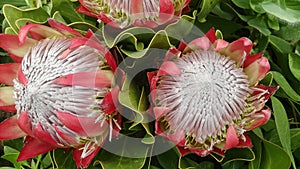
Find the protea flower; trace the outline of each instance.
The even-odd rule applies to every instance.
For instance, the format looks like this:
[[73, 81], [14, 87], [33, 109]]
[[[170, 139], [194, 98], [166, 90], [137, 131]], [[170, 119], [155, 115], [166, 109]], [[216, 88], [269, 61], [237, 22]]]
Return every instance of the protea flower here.
[[[18, 160], [20, 161], [30, 158], [57, 148], [73, 149], [73, 157], [78, 167], [87, 167], [100, 148], [106, 138], [117, 134], [120, 121], [120, 117], [116, 111], [116, 107], [113, 100], [117, 95], [118, 91], [118, 87], [114, 87], [114, 72], [116, 65], [110, 52], [103, 46], [99, 43], [91, 31], [88, 31], [85, 37], [76, 31], [54, 20], [50, 19], [48, 22], [52, 28], [37, 24], [29, 24], [21, 28], [18, 35], [0, 34], [0, 47], [8, 51], [9, 54], [17, 63], [0, 64], [0, 83], [7, 85], [0, 88], [0, 109], [8, 111], [13, 111], [18, 114], [7, 119], [0, 124], [0, 140], [9, 140], [26, 136], [25, 145], [19, 155]], [[27, 37], [28, 32], [31, 38]]]
[[149, 73], [148, 77], [151, 88], [152, 109], [156, 120], [156, 133], [165, 136], [175, 143], [182, 156], [187, 153], [193, 152], [201, 156], [205, 156], [213, 152], [223, 156], [225, 151], [231, 148], [238, 148], [251, 147], [252, 143], [246, 132], [265, 124], [271, 116], [271, 110], [264, 108], [265, 103], [269, 98], [278, 88], [258, 84], [264, 77], [270, 68], [268, 61], [261, 53], [249, 55], [253, 43], [247, 38], [241, 38], [231, 43], [216, 38], [213, 28], [205, 36], [198, 38], [187, 44], [181, 43], [178, 48], [171, 48], [168, 52], [158, 71]]
[[115, 1], [109, 0], [78, 0], [81, 4], [77, 9], [77, 11], [82, 13], [99, 19], [104, 22], [114, 26], [122, 28], [127, 27], [132, 25], [137, 26], [144, 26], [148, 27], [153, 28], [175, 19], [175, 16], [179, 16], [183, 11], [188, 10], [187, 6], [190, 0], [119, 0]]

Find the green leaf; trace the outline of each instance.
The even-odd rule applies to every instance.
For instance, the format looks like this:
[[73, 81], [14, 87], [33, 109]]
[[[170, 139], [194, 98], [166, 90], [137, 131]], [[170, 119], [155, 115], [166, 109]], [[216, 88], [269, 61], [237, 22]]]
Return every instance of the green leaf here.
[[258, 13], [265, 13], [264, 9], [262, 8], [261, 3], [265, 0], [250, 0], [250, 6], [253, 10], [254, 11]]
[[[262, 161], [261, 162], [262, 150], [262, 140], [257, 137], [252, 137], [251, 136], [251, 140], [253, 144], [253, 149], [252, 147], [254, 154], [255, 152], [255, 159], [249, 163], [249, 169], [259, 169]], [[252, 136], [252, 134], [250, 135]]]
[[[99, 160], [98, 160], [94, 163], [100, 163], [103, 168], [104, 169], [140, 169], [144, 166], [146, 159], [147, 152], [148, 151], [144, 152], [145, 156], [145, 158], [130, 158], [122, 156], [122, 155], [120, 156], [113, 154], [104, 150], [103, 149], [100, 153]], [[126, 147], [122, 147], [125, 148], [121, 151], [126, 151]], [[141, 153], [140, 151], [139, 153]], [[128, 150], [128, 147], [127, 148]]]
[[17, 159], [19, 155], [19, 151], [15, 149], [8, 146], [4, 146], [4, 155], [1, 156], [1, 158], [2, 158], [9, 161], [13, 164], [16, 169], [22, 169], [22, 165], [27, 166], [28, 166], [28, 165], [27, 161], [25, 161], [17, 162]]
[[139, 88], [138, 90], [138, 87], [129, 76], [125, 75], [125, 80], [118, 97], [119, 97], [119, 102], [124, 106], [138, 113], [141, 113], [141, 111], [146, 111], [139, 108], [140, 102], [145, 102], [140, 98], [147, 99], [143, 96], [144, 94], [142, 90], [141, 92]]
[[222, 165], [226, 165], [226, 164], [231, 162], [234, 161], [253, 161], [255, 158], [254, 152], [249, 148], [245, 148], [235, 149], [236, 148], [228, 150], [227, 150], [225, 154], [225, 158], [222, 161]]
[[290, 158], [294, 168], [296, 169], [295, 161], [294, 160], [291, 150], [290, 130], [287, 115], [285, 109], [281, 102], [275, 97], [272, 96], [271, 98], [275, 121], [276, 126], [279, 138], [284, 150], [286, 151]]
[[233, 3], [237, 6], [244, 9], [250, 9], [251, 8], [250, 5], [250, 0], [241, 0], [243, 1], [239, 0], [232, 0]]
[[[195, 27], [194, 23], [195, 23], [197, 11], [193, 11], [192, 16], [184, 15], [182, 15], [180, 19], [176, 22], [170, 24], [165, 28], [166, 36], [167, 36], [171, 39], [168, 41], [174, 42], [171, 40], [175, 40], [176, 43], [180, 41], [188, 36], [190, 36], [191, 33], [199, 33], [199, 31], [202, 31], [198, 29], [200, 28]], [[192, 30], [193, 28], [197, 28], [193, 30]], [[200, 36], [199, 34], [196, 37]], [[196, 36], [192, 37], [194, 38]], [[173, 42], [172, 44], [174, 44]]]
[[298, 95], [298, 93], [292, 88], [284, 77], [281, 73], [275, 71], [271, 71], [273, 75], [274, 79], [276, 82], [291, 99], [295, 101], [300, 101], [300, 95]]
[[287, 24], [283, 26], [281, 26], [279, 31], [276, 32], [276, 35], [286, 40], [292, 40], [299, 39], [300, 37], [300, 23], [295, 23], [297, 24]]
[[174, 149], [171, 149], [161, 154], [157, 155], [157, 159], [160, 164], [163, 168], [173, 169], [177, 169], [178, 167], [178, 165], [179, 157], [177, 153]]
[[267, 141], [263, 141], [263, 150], [261, 164], [259, 169], [287, 169], [290, 167], [291, 163], [290, 159], [287, 153], [280, 147], [272, 143]]
[[284, 40], [278, 37], [271, 35], [270, 38], [270, 43], [280, 52], [286, 54], [291, 52], [292, 51], [292, 47], [291, 44]]
[[269, 29], [267, 24], [266, 23], [266, 16], [260, 16], [249, 20], [247, 23], [251, 26], [258, 30], [263, 34], [266, 36], [270, 35], [271, 33], [271, 31]]
[[22, 6], [26, 6], [27, 5], [25, 1], [26, 0], [1, 0], [0, 3], [0, 7], [2, 10], [3, 5], [8, 4], [19, 7]]
[[200, 22], [204, 22], [206, 21], [205, 19], [206, 17], [211, 11], [219, 1], [220, 0], [202, 0], [201, 3], [201, 7], [200, 7], [201, 9], [197, 16], [198, 21]]
[[268, 18], [267, 23], [270, 28], [274, 30], [280, 30], [280, 27], [278, 19], [274, 17], [268, 15]]
[[49, 168], [52, 163], [51, 156], [50, 152], [49, 154], [48, 152], [47, 155], [42, 159], [41, 163], [41, 167], [44, 168]]
[[299, 148], [300, 148], [300, 128], [295, 128], [290, 130], [291, 146], [292, 151], [294, 151]]
[[198, 165], [198, 163], [192, 160], [187, 157], [180, 157], [179, 159], [178, 168], [183, 169], [196, 169]]
[[10, 147], [18, 151], [19, 152], [20, 152], [24, 145], [24, 143], [22, 139], [16, 139], [12, 140], [7, 140], [3, 142], [3, 145], [6, 146]]
[[290, 54], [289, 55], [289, 66], [290, 70], [294, 76], [299, 82], [300, 80], [300, 56], [296, 54], [292, 53]]
[[44, 9], [40, 8], [31, 9], [23, 10], [14, 6], [7, 4], [3, 6], [3, 12], [6, 19], [8, 23], [15, 33], [16, 34], [17, 34], [21, 25], [17, 25], [16, 21], [20, 20], [18, 19], [22, 19], [24, 20], [26, 18], [37, 23], [45, 23], [50, 16], [47, 13]]
[[[84, 22], [86, 21], [83, 14], [76, 12], [76, 7], [77, 9], [78, 5], [74, 3], [69, 0], [52, 0], [53, 6], [51, 15], [52, 13], [52, 16], [55, 12], [59, 11], [60, 13], [63, 17], [68, 23], [73, 22]], [[95, 26], [95, 23], [94, 24]]]
[[75, 162], [74, 162], [72, 154], [72, 151], [66, 151], [62, 149], [55, 149], [53, 152], [53, 158], [55, 165], [56, 163], [56, 168], [63, 169], [67, 169], [76, 168]]
[[[300, 12], [299, 10], [295, 10], [291, 9], [286, 6], [284, 6], [284, 3], [279, 3], [270, 1], [266, 1], [261, 4], [261, 5], [264, 10], [268, 13], [284, 21], [291, 23], [298, 23], [300, 19]], [[300, 5], [299, 3], [296, 5]]]

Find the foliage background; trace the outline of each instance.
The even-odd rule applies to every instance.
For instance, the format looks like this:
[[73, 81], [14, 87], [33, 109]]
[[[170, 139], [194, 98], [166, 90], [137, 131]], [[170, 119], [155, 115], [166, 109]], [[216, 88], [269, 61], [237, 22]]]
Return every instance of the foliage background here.
[[[183, 168], [206, 169], [222, 168], [227, 169], [286, 169], [290, 168], [299, 169], [300, 163], [300, 61], [300, 1], [295, 0], [193, 0], [190, 5], [191, 11], [182, 18], [192, 23], [204, 32], [213, 27], [218, 30], [218, 36], [222, 36], [226, 41], [232, 41], [243, 36], [250, 38], [254, 43], [253, 54], [262, 51], [271, 64], [271, 71], [261, 83], [281, 86], [280, 88], [267, 104], [273, 111], [270, 121], [264, 126], [249, 133], [254, 145], [253, 149], [234, 149], [227, 151], [224, 159], [217, 156], [210, 156], [202, 158], [192, 154], [181, 158], [176, 150], [172, 149], [160, 155], [144, 158], [130, 158], [117, 156], [102, 149], [89, 168], [144, 169], [158, 169], [162, 168], [169, 169]], [[157, 47], [158, 41], [161, 48], [166, 48], [178, 44], [167, 35], [186, 30], [182, 23], [171, 24], [163, 31], [149, 31], [149, 37], [140, 37], [130, 33], [141, 29], [130, 29], [120, 32], [118, 36], [109, 37], [105, 36], [106, 29], [101, 30], [101, 25], [94, 19], [75, 12], [76, 7], [80, 4], [75, 0], [0, 0], [0, 21], [2, 33], [16, 34], [21, 26], [27, 22], [45, 24], [48, 18], [54, 18], [84, 33], [88, 29], [99, 32], [99, 38], [121, 56], [127, 55], [135, 62], [139, 62], [151, 47]], [[4, 141], [1, 151], [0, 169], [20, 168], [56, 168], [63, 169], [76, 168], [70, 151], [57, 150], [28, 161], [19, 162], [15, 161], [22, 146], [22, 140]], [[123, 87], [128, 87], [128, 91], [121, 93], [120, 101], [124, 107], [145, 119], [145, 94], [150, 91], [144, 88], [146, 82], [136, 77], [138, 82], [133, 86], [125, 83]], [[129, 136], [143, 136], [145, 145], [153, 143], [153, 126], [140, 123], [134, 123], [128, 120], [123, 127], [122, 133]], [[0, 50], [0, 63], [11, 62], [4, 51]], [[2, 120], [11, 114], [0, 113]], [[125, 142], [122, 151], [127, 151]], [[152, 151], [144, 151], [145, 156]], [[130, 35], [126, 38], [122, 38], [125, 34]], [[191, 30], [189, 35], [196, 33]], [[193, 35], [197, 37], [202, 35]]]

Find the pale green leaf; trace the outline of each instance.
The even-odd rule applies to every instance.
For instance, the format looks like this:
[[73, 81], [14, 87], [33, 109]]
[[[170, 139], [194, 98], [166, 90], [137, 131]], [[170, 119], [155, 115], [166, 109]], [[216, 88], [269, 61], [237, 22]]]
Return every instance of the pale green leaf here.
[[[294, 10], [290, 9], [286, 6], [283, 5], [283, 2], [282, 4], [280, 3], [270, 1], [266, 1], [261, 4], [261, 5], [264, 10], [268, 13], [284, 21], [291, 23], [295, 23], [299, 22], [300, 18], [300, 11], [298, 10]], [[300, 5], [299, 2], [298, 5]]]

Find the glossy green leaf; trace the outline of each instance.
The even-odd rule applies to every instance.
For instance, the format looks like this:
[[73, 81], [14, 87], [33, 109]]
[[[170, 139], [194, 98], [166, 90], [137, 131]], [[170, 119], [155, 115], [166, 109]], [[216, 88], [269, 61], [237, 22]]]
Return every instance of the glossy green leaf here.
[[6, 19], [8, 23], [15, 33], [17, 34], [19, 30], [20, 25], [17, 25], [16, 22], [17, 21], [20, 19], [28, 18], [29, 20], [34, 21], [37, 23], [45, 23], [50, 16], [47, 13], [44, 9], [40, 8], [30, 9], [24, 10], [8, 4], [7, 4], [3, 6], [3, 12]]
[[267, 23], [270, 28], [274, 30], [280, 30], [280, 27], [278, 19], [274, 17], [270, 16], [268, 16], [268, 18]]
[[22, 6], [26, 6], [27, 4], [26, 5], [26, 0], [1, 0], [0, 3], [0, 8], [4, 7], [2, 6], [6, 4], [11, 4], [11, 5], [19, 7]]
[[258, 13], [265, 13], [265, 10], [262, 8], [261, 3], [265, 0], [250, 0], [250, 6], [253, 10], [254, 11]]
[[266, 17], [264, 16], [260, 16], [249, 20], [247, 23], [251, 26], [258, 30], [266, 36], [270, 35], [271, 33], [271, 31], [270, 31], [266, 22]]
[[[167, 37], [171, 40], [169, 40], [173, 45], [183, 39], [185, 39], [193, 33], [199, 33], [199, 30], [201, 33], [201, 29], [200, 31], [199, 28], [195, 27], [194, 23], [195, 23], [197, 11], [192, 11], [194, 12], [190, 15], [192, 16], [186, 15], [182, 15], [180, 19], [176, 22], [173, 23], [166, 26], [165, 30]], [[197, 34], [196, 38], [197, 37], [201, 35]], [[192, 37], [195, 38], [195, 37], [196, 36]], [[162, 29], [161, 31], [163, 31]], [[173, 41], [174, 39], [174, 43]]]
[[282, 74], [278, 72], [274, 71], [272, 71], [272, 72], [274, 79], [276, 82], [291, 99], [295, 101], [300, 101], [300, 95], [297, 93], [296, 92], [289, 84]]
[[22, 169], [22, 166], [28, 166], [28, 165], [27, 161], [25, 161], [17, 162], [17, 159], [19, 155], [19, 151], [15, 149], [8, 146], [4, 146], [4, 155], [1, 156], [1, 158], [2, 158], [9, 161], [13, 164], [16, 169]]
[[240, 149], [233, 149], [227, 150], [225, 154], [225, 158], [222, 161], [222, 165], [226, 165], [226, 164], [231, 162], [234, 161], [253, 161], [255, 157], [254, 152], [249, 148], [242, 148]]
[[202, 0], [201, 3], [201, 7], [200, 7], [201, 9], [197, 16], [197, 19], [201, 22], [207, 21], [205, 19], [206, 17], [209, 13], [215, 6], [219, 1], [220, 0]]
[[291, 44], [284, 40], [278, 37], [271, 35], [270, 38], [270, 43], [280, 52], [285, 54], [286, 53], [290, 53], [292, 51], [292, 47]]
[[250, 135], [254, 137], [251, 137], [251, 142], [252, 140], [253, 147], [252, 149], [255, 155], [255, 159], [250, 162], [249, 165], [249, 169], [259, 169], [262, 162], [261, 160], [262, 156], [262, 140], [255, 136], [253, 136], [253, 134]]
[[297, 80], [300, 81], [300, 56], [296, 54], [292, 53], [290, 54], [289, 55], [289, 66], [290, 70]]
[[177, 169], [178, 167], [178, 165], [179, 157], [177, 153], [174, 149], [171, 149], [161, 154], [157, 155], [157, 159], [160, 164], [163, 168], [173, 169]]
[[295, 23], [297, 24], [285, 24], [285, 25], [280, 27], [280, 31], [279, 29], [276, 33], [276, 35], [286, 40], [292, 40], [299, 39], [300, 37], [300, 23]]
[[[282, 3], [279, 3], [271, 1], [266, 1], [261, 4], [261, 5], [264, 10], [268, 13], [284, 21], [291, 23], [295, 23], [299, 22], [300, 18], [300, 12], [299, 10], [295, 10], [291, 9], [286, 6], [283, 6], [286, 4]], [[299, 2], [298, 5], [300, 5]]]
[[282, 145], [284, 150], [286, 151], [290, 158], [294, 168], [296, 169], [296, 165], [291, 151], [290, 129], [288, 121], [288, 118], [284, 107], [280, 101], [275, 97], [272, 96], [271, 98], [275, 121], [279, 139]]
[[69, 22], [85, 22], [85, 16], [83, 14], [76, 12], [76, 7], [77, 9], [78, 5], [74, 3], [69, 0], [52, 0], [53, 6], [52, 10], [52, 14], [53, 14], [58, 11], [60, 12], [60, 13], [64, 18], [66, 20]]
[[198, 163], [192, 160], [187, 157], [180, 157], [179, 159], [178, 168], [183, 169], [196, 169], [198, 165]]
[[232, 0], [233, 3], [237, 6], [244, 9], [250, 9], [251, 8], [250, 5], [250, 0], [242, 0], [244, 1], [238, 0]]
[[[104, 150], [100, 151], [99, 160], [96, 161], [96, 163], [100, 163], [103, 168], [104, 169], [141, 169], [144, 165], [146, 160], [146, 156], [148, 152], [137, 152], [140, 153], [144, 153], [144, 158], [133, 158], [123, 157], [122, 154], [119, 156], [111, 153]], [[128, 150], [128, 147], [123, 147], [123, 148], [122, 152]]]
[[74, 160], [73, 161], [72, 151], [66, 151], [62, 149], [55, 149], [53, 152], [53, 160], [57, 168], [62, 169], [69, 169], [73, 168], [75, 169], [76, 167]]
[[287, 169], [290, 167], [291, 163], [290, 159], [287, 153], [280, 147], [272, 143], [267, 141], [263, 141], [263, 150], [261, 164], [259, 169]]

